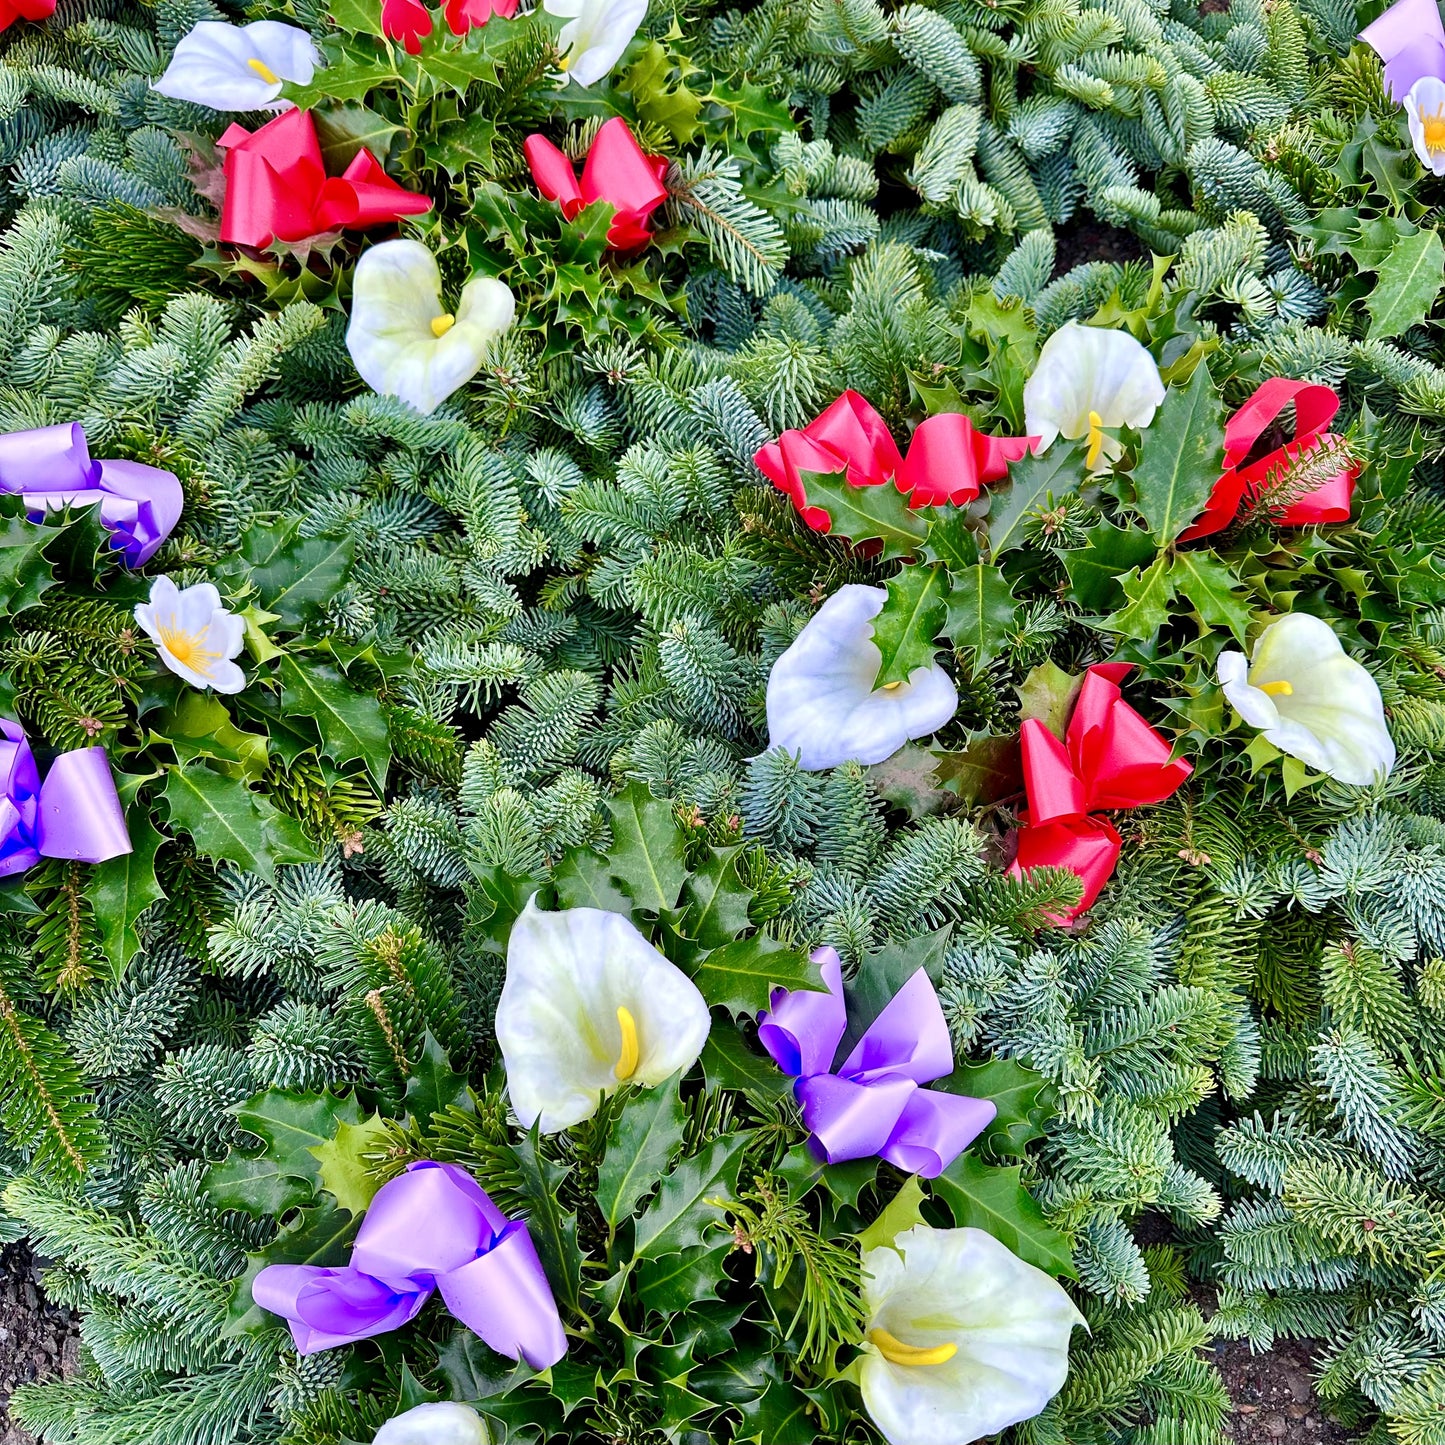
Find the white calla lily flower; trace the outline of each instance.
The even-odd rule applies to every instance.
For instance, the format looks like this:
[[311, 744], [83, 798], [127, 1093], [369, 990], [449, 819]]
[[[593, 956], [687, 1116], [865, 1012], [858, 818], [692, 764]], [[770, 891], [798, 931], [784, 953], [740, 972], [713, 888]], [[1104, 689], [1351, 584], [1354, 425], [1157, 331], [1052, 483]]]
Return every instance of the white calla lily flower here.
[[1445, 175], [1445, 80], [1428, 75], [1418, 79], [1405, 96], [1404, 104], [1409, 132], [1416, 153], [1423, 165], [1436, 176]]
[[1027, 434], [1040, 437], [1036, 452], [1042, 454], [1060, 434], [1068, 440], [1088, 439], [1087, 465], [1095, 471], [1119, 459], [1123, 445], [1107, 431], [1124, 426], [1140, 429], [1149, 426], [1166, 390], [1152, 355], [1129, 332], [1083, 325], [1071, 320], [1049, 337], [1023, 390]]
[[801, 768], [808, 771], [822, 770], [852, 760], [868, 765], [884, 761], [911, 739], [930, 735], [947, 722], [957, 710], [957, 690], [947, 673], [938, 664], [915, 669], [908, 681], [873, 690], [883, 660], [873, 637], [872, 623], [886, 600], [886, 589], [848, 583], [830, 596], [770, 671], [766, 699], [770, 746], [798, 755]]
[[694, 983], [647, 941], [626, 916], [583, 906], [543, 913], [533, 898], [513, 927], [508, 945], [506, 975], [495, 1018], [495, 1035], [504, 1060], [513, 1109], [524, 1129], [539, 1120], [542, 1133], [554, 1133], [593, 1116], [604, 1096], [630, 1080], [652, 1087], [698, 1060], [710, 1028], [707, 1004]]
[[543, 7], [548, 13], [568, 21], [561, 30], [558, 42], [563, 55], [562, 68], [571, 81], [582, 87], [593, 85], [608, 75], [620, 59], [647, 14], [649, 0], [543, 0]]
[[1071, 1331], [1085, 1320], [1056, 1280], [1018, 1257], [992, 1235], [975, 1228], [936, 1229], [922, 1223], [896, 1236], [892, 1244], [867, 1251], [862, 1262], [863, 1299], [868, 1322], [858, 1380], [869, 1415], [892, 1445], [966, 1445], [1039, 1414], [1066, 1381]]
[[1380, 689], [1366, 668], [1347, 655], [1329, 624], [1307, 613], [1291, 613], [1268, 625], [1257, 640], [1248, 663], [1241, 652], [1225, 651], [1218, 659], [1217, 676], [1226, 698], [1245, 722], [1258, 729], [1280, 751], [1341, 782], [1363, 787], [1389, 774], [1396, 760], [1396, 749], [1386, 725]]
[[309, 84], [321, 57], [307, 31], [281, 22], [262, 20], [241, 27], [218, 21], [199, 21], [176, 46], [166, 71], [151, 87], [162, 95], [225, 111], [284, 110], [293, 103], [279, 98], [283, 82]]
[[455, 315], [446, 311], [441, 301], [441, 275], [434, 255], [419, 241], [398, 238], [373, 246], [362, 255], [355, 269], [351, 318], [347, 333], [347, 346], [359, 374], [378, 393], [398, 397], [427, 415], [480, 370], [492, 342], [512, 325], [516, 300], [507, 285], [493, 278], [475, 277], [464, 285]]
[[247, 683], [242, 669], [232, 660], [242, 649], [245, 633], [245, 619], [224, 608], [215, 585], [205, 583], [179, 589], [167, 575], [154, 578], [147, 603], [137, 605], [133, 612], [138, 623], [155, 644], [166, 667], [196, 687], [227, 694], [239, 693]]
[[419, 1405], [387, 1421], [377, 1433], [373, 1445], [490, 1445], [490, 1434], [485, 1423], [475, 1410], [460, 1403], [441, 1401]]

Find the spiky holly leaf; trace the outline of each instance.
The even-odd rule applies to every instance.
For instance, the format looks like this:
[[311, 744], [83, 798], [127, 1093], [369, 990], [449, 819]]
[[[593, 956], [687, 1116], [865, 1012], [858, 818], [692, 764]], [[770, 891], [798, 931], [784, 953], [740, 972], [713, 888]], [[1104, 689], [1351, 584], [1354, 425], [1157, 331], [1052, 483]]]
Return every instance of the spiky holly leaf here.
[[380, 1151], [388, 1136], [387, 1122], [377, 1113], [359, 1125], [343, 1121], [339, 1125], [335, 1137], [309, 1150], [318, 1162], [320, 1187], [332, 1195], [339, 1207], [353, 1214], [364, 1214], [381, 1185], [366, 1155]]
[[675, 906], [688, 875], [682, 838], [673, 816], [672, 803], [654, 798], [644, 782], [634, 782], [606, 803], [612, 819], [613, 845], [608, 855], [608, 874], [625, 890], [634, 908], [658, 915]]
[[741, 1402], [738, 1406], [741, 1422], [733, 1438], [740, 1445], [757, 1442], [761, 1445], [812, 1445], [817, 1437], [817, 1429], [809, 1414], [811, 1400], [795, 1386], [780, 1379], [770, 1379], [763, 1393], [754, 1399]]
[[141, 946], [137, 924], [151, 903], [166, 897], [155, 875], [155, 857], [164, 840], [153, 824], [146, 808], [137, 808], [130, 811], [128, 826], [132, 851], [93, 867], [85, 891], [101, 933], [101, 942], [114, 978], [119, 980]]
[[978, 535], [966, 512], [956, 508], [941, 510], [935, 508], [923, 550], [925, 560], [941, 564], [950, 571], [956, 571], [976, 564], [980, 559]]
[[1222, 472], [1224, 443], [1224, 419], [1222, 402], [1204, 361], [1199, 362], [1187, 387], [1169, 389], [1152, 423], [1143, 433], [1139, 460], [1132, 475], [1136, 506], [1155, 542], [1162, 547], [1174, 541], [1202, 512]]
[[521, 1191], [527, 1201], [528, 1228], [558, 1303], [565, 1310], [581, 1311], [581, 1276], [583, 1255], [578, 1243], [578, 1225], [575, 1213], [562, 1206], [559, 1190], [572, 1169], [549, 1161], [540, 1151], [538, 1129], [534, 1128], [513, 1150], [521, 1177]]
[[896, 1236], [925, 1221], [921, 1206], [927, 1196], [916, 1175], [910, 1175], [903, 1183], [883, 1211], [858, 1236], [860, 1250], [866, 1254], [869, 1250], [891, 1244]]
[[1102, 621], [1102, 626], [1127, 638], [1143, 641], [1151, 640], [1168, 619], [1168, 607], [1175, 594], [1169, 554], [1160, 554], [1152, 565], [1141, 572], [1136, 569], [1118, 579], [1126, 599], [1124, 605]]
[[1121, 576], [1147, 564], [1154, 559], [1157, 549], [1149, 534], [1139, 528], [1119, 528], [1104, 522], [1086, 532], [1086, 546], [1061, 553], [1070, 581], [1070, 595], [1079, 605], [1092, 612], [1101, 613], [1117, 608], [1124, 599], [1119, 583]]
[[1006, 645], [1008, 631], [1017, 620], [1017, 604], [1010, 584], [997, 566], [980, 564], [954, 574], [947, 600], [947, 616], [944, 628], [955, 647], [968, 649], [972, 655], [974, 673], [980, 672]]
[[356, 689], [333, 667], [298, 660], [295, 655], [287, 652], [279, 659], [283, 711], [315, 720], [320, 738], [320, 752], [340, 766], [360, 760], [379, 789], [385, 785], [390, 755], [389, 730], [377, 696]]
[[858, 487], [847, 482], [846, 471], [828, 474], [804, 472], [802, 476], [808, 505], [826, 510], [830, 519], [829, 535], [845, 538], [855, 543], [877, 541], [882, 543], [881, 560], [910, 557], [917, 553], [928, 534], [929, 510], [911, 510], [906, 496], [890, 484]]
[[974, 1148], [996, 1159], [1008, 1156], [1021, 1157], [1030, 1143], [1044, 1136], [1043, 1126], [1055, 1111], [1056, 1089], [1045, 1077], [1010, 1058], [995, 1058], [983, 1063], [958, 1065], [953, 1073], [931, 1086], [956, 1094], [991, 1101], [998, 1111], [993, 1121], [974, 1143]]
[[271, 881], [279, 864], [315, 861], [320, 855], [296, 821], [278, 811], [267, 799], [252, 791], [244, 779], [225, 776], [198, 761], [168, 768], [165, 795], [171, 824], [189, 833], [198, 851], [208, 857], [230, 862]]
[[226, 1325], [221, 1333], [227, 1338], [264, 1333], [277, 1327], [279, 1319], [252, 1302], [252, 1285], [257, 1275], [266, 1267], [277, 1264], [318, 1266], [335, 1268], [346, 1265], [361, 1218], [327, 1201], [314, 1208], [298, 1211], [282, 1228], [276, 1239], [265, 1250], [247, 1255], [247, 1267], [231, 1284]]
[[454, 1071], [445, 1050], [428, 1029], [425, 1034], [422, 1055], [414, 1063], [406, 1085], [405, 1104], [414, 1122], [424, 1128], [434, 1116], [459, 1105], [466, 1112], [472, 1111], [466, 1074]]
[[995, 561], [1009, 551], [1025, 544], [1024, 522], [1038, 508], [1049, 505], [1050, 500], [1076, 491], [1083, 478], [1082, 467], [1075, 448], [1057, 441], [1042, 458], [1031, 454], [1009, 465], [1009, 485], [990, 487], [987, 533], [990, 556]]
[[937, 751], [933, 754], [937, 778], [941, 787], [956, 795], [969, 807], [990, 804], [1020, 791], [1022, 787], [1021, 763], [1017, 735], [978, 738], [960, 751]]
[[1074, 703], [1083, 684], [1084, 674], [1067, 674], [1049, 659], [1031, 670], [1016, 690], [1020, 703], [1021, 720], [1031, 719], [1042, 722], [1059, 739], [1063, 739]]
[[683, 890], [683, 900], [687, 910], [682, 921], [686, 936], [696, 947], [706, 950], [719, 947], [733, 940], [749, 926], [748, 910], [755, 893], [742, 882], [737, 869], [737, 861], [742, 847], [712, 847], [699, 867], [688, 877]]
[[932, 751], [910, 742], [884, 762], [868, 768], [869, 781], [876, 791], [889, 803], [904, 810], [914, 819], [937, 813], [948, 799], [937, 775], [938, 758]]
[[[278, 1172], [293, 1176], [314, 1186], [320, 1183], [320, 1168], [313, 1150], [333, 1139], [342, 1123], [359, 1124], [362, 1118], [360, 1107], [352, 1095], [313, 1094], [272, 1088], [246, 1101], [235, 1110], [239, 1126], [262, 1141], [264, 1158], [275, 1164]], [[225, 1170], [231, 1160], [210, 1170], [208, 1183]], [[250, 1204], [233, 1202], [230, 1206], [264, 1213]]]
[[697, 986], [710, 1007], [724, 1007], [735, 1015], [754, 1014], [767, 1007], [770, 991], [776, 987], [818, 990], [821, 986], [806, 954], [759, 933], [715, 949], [695, 960], [675, 959]]
[[949, 574], [940, 566], [904, 566], [886, 585], [887, 595], [882, 608], [872, 622], [872, 638], [881, 655], [882, 662], [874, 684], [875, 689], [898, 685], [909, 680], [916, 669], [931, 667], [938, 651], [934, 640], [942, 628], [949, 594]]
[[1021, 1168], [988, 1167], [973, 1150], [959, 1157], [931, 1183], [933, 1195], [948, 1208], [957, 1227], [975, 1227], [989, 1232], [1022, 1259], [1051, 1274], [1076, 1277], [1068, 1238], [1046, 1221], [1038, 1204], [1020, 1182]]
[[702, 1243], [706, 1230], [723, 1220], [722, 1208], [708, 1200], [735, 1197], [739, 1167], [753, 1136], [745, 1132], [727, 1135], [714, 1140], [699, 1154], [684, 1160], [664, 1179], [636, 1224], [634, 1259], [655, 1259]]
[[637, 1204], [659, 1184], [681, 1145], [685, 1126], [685, 1112], [679, 1090], [680, 1074], [676, 1074], [658, 1086], [631, 1094], [613, 1120], [604, 1155], [599, 1166], [596, 1201], [611, 1232], [632, 1214]]
[[661, 1257], [641, 1261], [636, 1274], [639, 1297], [647, 1310], [669, 1318], [680, 1314], [692, 1305], [716, 1298], [718, 1288], [725, 1276], [724, 1261], [734, 1248], [733, 1240], [729, 1237], [711, 1245], [700, 1245]]
[[1388, 255], [1379, 267], [1377, 283], [1365, 302], [1371, 318], [1367, 336], [1372, 340], [1397, 336], [1426, 318], [1445, 280], [1445, 248], [1436, 229], [1428, 228], [1396, 240]]
[[750, 1051], [741, 1032], [734, 1027], [714, 1027], [710, 1032], [700, 1059], [708, 1089], [729, 1088], [767, 1100], [776, 1099], [791, 1091], [793, 1081], [781, 1072], [769, 1057]]
[[1227, 628], [1242, 647], [1245, 643], [1252, 617], [1249, 599], [1241, 590], [1242, 583], [1229, 567], [1210, 552], [1189, 551], [1176, 554], [1170, 569], [1170, 581], [1175, 590], [1190, 601], [1205, 624]]

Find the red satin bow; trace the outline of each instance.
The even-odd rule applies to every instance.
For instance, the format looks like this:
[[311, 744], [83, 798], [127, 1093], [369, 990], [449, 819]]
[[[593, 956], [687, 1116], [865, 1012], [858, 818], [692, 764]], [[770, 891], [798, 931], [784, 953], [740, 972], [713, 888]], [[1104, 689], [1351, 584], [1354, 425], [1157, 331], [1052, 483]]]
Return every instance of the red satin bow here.
[[601, 201], [611, 204], [616, 210], [608, 232], [608, 247], [621, 253], [645, 247], [652, 238], [647, 219], [668, 196], [664, 181], [670, 162], [664, 157], [644, 153], [624, 120], [616, 116], [601, 126], [586, 156], [579, 185], [572, 161], [541, 134], [533, 134], [524, 141], [524, 152], [538, 189], [545, 198], [558, 202], [569, 221], [588, 205]]
[[981, 484], [1005, 478], [1009, 462], [1020, 460], [1031, 447], [1031, 438], [994, 438], [977, 431], [966, 415], [940, 412], [916, 427], [905, 458], [900, 452], [882, 416], [858, 393], [848, 389], [802, 430], [789, 430], [756, 452], [754, 462], [775, 486], [789, 495], [806, 524], [815, 531], [828, 532], [831, 518], [825, 509], [807, 504], [803, 472], [835, 473], [843, 469], [851, 486], [876, 486], [893, 479], [900, 492], [909, 495], [911, 509], [943, 504], [966, 505], [978, 496]]
[[428, 211], [432, 204], [428, 197], [407, 191], [390, 178], [368, 149], [362, 148], [340, 177], [327, 177], [311, 112], [292, 108], [252, 133], [233, 123], [216, 143], [226, 150], [224, 169], [226, 184], [220, 231], [221, 241], [255, 247], [269, 246], [273, 239], [292, 242], [346, 227], [363, 229]]
[[1118, 833], [1106, 819], [1089, 815], [1099, 810], [1132, 808], [1160, 802], [1172, 795], [1193, 770], [1188, 760], [1171, 758], [1170, 744], [1122, 699], [1119, 685], [1132, 669], [1129, 664], [1099, 664], [1088, 669], [1062, 743], [1040, 720], [1025, 719], [1020, 734], [1023, 774], [1029, 807], [1017, 835], [1018, 850], [1009, 872], [1016, 876], [1042, 866], [1066, 868], [1080, 876], [1085, 888], [1080, 903], [1056, 921], [1068, 922], [1090, 908], [1114, 870], [1122, 843]]
[[[1276, 377], [1265, 381], [1226, 424], [1224, 469], [1201, 516], [1178, 540], [1187, 541], [1214, 534], [1231, 524], [1246, 497], [1253, 499], [1272, 472], [1280, 472], [1319, 446], [1336, 440], [1325, 429], [1338, 411], [1340, 399], [1330, 386]], [[1360, 467], [1349, 464], [1315, 490], [1294, 500], [1274, 519], [1282, 526], [1300, 526], [1349, 520], [1353, 490]], [[1295, 434], [1293, 439], [1246, 467], [1240, 467], [1260, 436], [1292, 399], [1295, 405]]]
[[55, 12], [56, 0], [0, 0], [0, 33], [18, 20], [40, 21], [47, 18]]
[[[419, 0], [382, 0], [381, 20], [384, 35], [401, 43], [410, 55], [420, 54], [423, 39], [432, 33], [433, 21], [426, 5]], [[493, 15], [511, 19], [521, 0], [445, 0], [445, 15], [448, 26], [454, 35], [460, 36], [475, 28], [485, 25]]]

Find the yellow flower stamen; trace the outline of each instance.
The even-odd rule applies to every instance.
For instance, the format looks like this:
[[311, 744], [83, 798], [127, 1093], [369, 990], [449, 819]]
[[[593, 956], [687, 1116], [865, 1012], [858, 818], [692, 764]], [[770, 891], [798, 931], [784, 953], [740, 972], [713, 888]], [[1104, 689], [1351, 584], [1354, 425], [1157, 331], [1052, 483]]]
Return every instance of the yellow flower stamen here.
[[1421, 115], [1422, 139], [1426, 150], [1433, 156], [1445, 153], [1445, 106], [1441, 106], [1432, 115]]
[[932, 1366], [946, 1363], [957, 1354], [957, 1345], [951, 1342], [932, 1347], [911, 1346], [899, 1340], [889, 1332], [881, 1328], [874, 1328], [868, 1332], [868, 1339], [878, 1350], [885, 1360], [892, 1364], [911, 1366]]
[[260, 59], [252, 58], [246, 63], [265, 83], [274, 85], [281, 83], [280, 77]]
[[430, 326], [433, 335], [438, 338], [444, 336], [452, 327], [455, 323], [456, 317], [450, 313], [445, 313], [432, 319]]
[[624, 1082], [631, 1078], [636, 1071], [640, 1057], [638, 1031], [633, 1015], [627, 1008], [619, 1006], [616, 1011], [618, 1023], [621, 1031], [621, 1053], [613, 1071], [620, 1082]]
[[180, 664], [195, 671], [204, 673], [212, 663], [220, 659], [220, 652], [206, 649], [198, 636], [160, 623], [157, 628], [161, 646]]
[[1100, 413], [1092, 410], [1089, 415], [1088, 449], [1086, 455], [1086, 465], [1091, 469], [1096, 466], [1103, 450], [1105, 439]]
[[1271, 696], [1293, 696], [1293, 686], [1287, 681], [1275, 681], [1261, 684], [1259, 690]]
[[881, 690], [892, 692], [902, 686], [902, 680], [887, 683], [883, 685]]
[[570, 63], [570, 54], [561, 56], [558, 62], [558, 69], [564, 73], [568, 70]]

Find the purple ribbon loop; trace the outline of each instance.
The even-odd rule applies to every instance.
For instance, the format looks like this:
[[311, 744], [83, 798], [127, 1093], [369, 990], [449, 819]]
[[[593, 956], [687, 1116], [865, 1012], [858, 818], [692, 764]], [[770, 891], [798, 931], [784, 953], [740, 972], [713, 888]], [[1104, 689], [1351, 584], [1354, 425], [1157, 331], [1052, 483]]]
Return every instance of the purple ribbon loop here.
[[997, 1115], [992, 1102], [920, 1087], [953, 1072], [953, 1053], [947, 1025], [933, 984], [921, 967], [911, 976], [864, 1033], [839, 1069], [831, 1066], [848, 1024], [839, 955], [830, 947], [813, 953], [828, 992], [773, 991], [770, 1009], [759, 1016], [759, 1040], [780, 1068], [793, 1078], [805, 1125], [828, 1163], [876, 1156], [928, 1179], [941, 1173]]
[[267, 1266], [254, 1279], [251, 1296], [257, 1305], [288, 1320], [298, 1353], [305, 1355], [390, 1331], [412, 1320], [435, 1291], [439, 1291], [449, 1311], [496, 1351], [540, 1371], [556, 1363], [567, 1351], [567, 1342], [552, 1292], [525, 1223], [507, 1219], [466, 1171], [452, 1164], [418, 1161], [378, 1191], [357, 1234], [350, 1265], [339, 1269], [297, 1265]]
[[47, 512], [98, 501], [102, 522], [112, 534], [111, 547], [123, 552], [128, 566], [139, 567], [149, 560], [178, 522], [184, 502], [179, 480], [168, 471], [126, 459], [91, 460], [83, 427], [78, 423], [65, 423], [0, 436], [0, 492], [21, 495], [33, 520], [40, 520]]
[[43, 857], [98, 863], [133, 851], [107, 753], [99, 746], [69, 751], [54, 759], [43, 783], [25, 732], [19, 724], [0, 717], [0, 877], [24, 872]]

